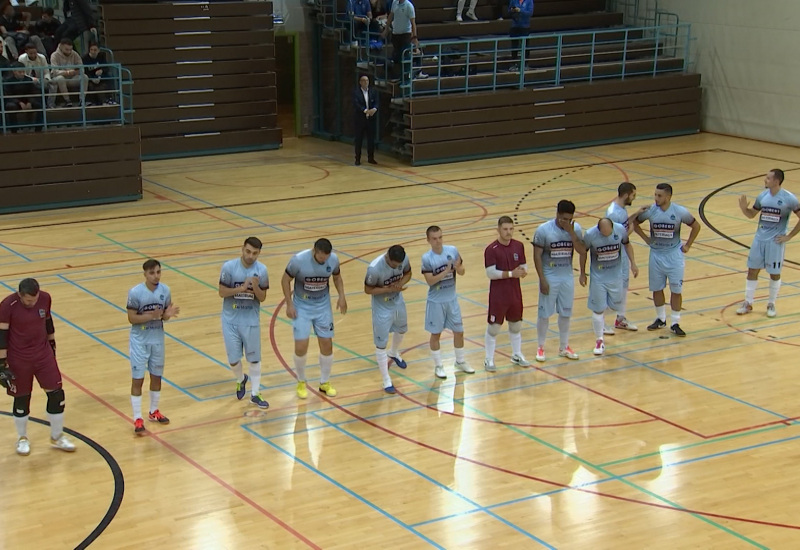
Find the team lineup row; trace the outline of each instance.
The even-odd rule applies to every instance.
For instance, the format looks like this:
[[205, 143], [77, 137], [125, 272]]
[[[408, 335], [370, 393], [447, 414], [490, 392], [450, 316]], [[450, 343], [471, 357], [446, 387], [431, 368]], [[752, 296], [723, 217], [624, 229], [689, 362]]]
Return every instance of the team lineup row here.
[[[544, 363], [546, 337], [551, 316], [558, 315], [559, 357], [579, 359], [568, 343], [574, 298], [574, 254], [579, 256], [579, 284], [587, 286], [586, 262], [590, 261], [588, 303], [596, 339], [593, 354], [602, 355], [605, 350], [604, 336], [617, 330], [638, 330], [626, 317], [626, 299], [630, 274], [639, 274], [629, 236], [635, 231], [649, 247], [649, 286], [656, 310], [656, 320], [646, 328], [652, 332], [667, 327], [677, 336], [687, 336], [680, 325], [684, 261], [701, 228], [688, 209], [672, 202], [673, 187], [664, 183], [656, 185], [653, 204], [628, 212], [636, 197], [636, 186], [624, 181], [603, 218], [585, 232], [574, 220], [575, 206], [570, 200], [559, 201], [555, 218], [538, 226], [533, 237], [534, 264], [539, 283], [536, 360]], [[47, 394], [53, 446], [67, 451], [75, 447], [63, 434], [64, 395], [55, 355], [55, 332], [50, 312], [50, 297], [34, 279], [25, 279], [16, 292], [0, 303], [0, 382], [14, 399], [14, 415], [18, 433], [17, 453], [25, 455], [31, 451], [25, 432], [34, 376]], [[294, 343], [293, 364], [298, 381], [295, 393], [303, 400], [308, 396], [305, 369], [312, 328], [319, 344], [320, 392], [332, 398], [337, 393], [331, 382], [334, 327], [330, 293], [330, 278], [338, 291], [337, 309], [344, 315], [348, 308], [338, 259], [329, 240], [321, 237], [312, 247], [293, 256], [283, 272], [281, 283], [288, 318], [292, 319]], [[258, 259], [263, 243], [251, 236], [243, 244], [241, 256], [223, 264], [219, 281], [219, 295], [222, 299], [222, 333], [228, 361], [236, 379], [236, 397], [243, 400], [250, 384], [250, 403], [265, 410], [270, 406], [261, 394], [260, 305], [265, 299], [270, 284], [266, 267]], [[143, 264], [145, 281], [128, 291], [127, 309], [130, 328], [131, 398], [135, 434], [143, 434], [142, 390], [146, 371], [150, 373], [149, 421], [167, 425], [169, 419], [159, 411], [161, 380], [164, 368], [164, 322], [180, 313], [167, 286], [161, 282], [161, 265], [151, 258]], [[529, 275], [524, 245], [513, 238], [514, 222], [505, 215], [498, 220], [497, 239], [484, 250], [485, 272], [490, 282], [484, 368], [494, 373], [496, 338], [507, 320], [512, 363], [525, 367], [531, 365], [522, 352], [523, 301], [520, 280]], [[800, 222], [787, 234], [788, 219], [793, 211], [800, 218], [800, 204], [794, 195], [782, 188], [783, 172], [776, 168], [765, 175], [764, 190], [751, 206], [743, 195], [738, 204], [747, 218], [761, 217], [749, 255], [745, 299], [737, 314], [751, 313], [760, 268], [770, 275], [768, 316], [775, 316], [785, 244], [800, 231]], [[413, 274], [404, 247], [395, 245], [369, 263], [363, 291], [371, 297], [372, 323], [375, 354], [385, 393], [396, 393], [389, 371], [390, 361], [403, 370], [408, 367], [399, 350], [408, 325], [403, 295]], [[425, 321], [436, 378], [447, 378], [441, 359], [440, 337], [445, 328], [454, 334], [455, 368], [469, 374], [476, 372], [465, 360], [463, 323], [456, 288], [457, 277], [466, 273], [458, 248], [443, 243], [442, 229], [434, 225], [425, 232], [431, 249], [422, 256], [422, 273], [428, 285]], [[617, 313], [613, 328], [606, 326], [604, 315], [607, 308]], [[669, 284], [671, 317], [667, 324], [665, 290]], [[684, 243], [679, 231], [684, 224], [692, 229]], [[242, 357], [248, 362], [248, 373], [243, 372]], [[649, 221], [649, 236], [640, 226]]]

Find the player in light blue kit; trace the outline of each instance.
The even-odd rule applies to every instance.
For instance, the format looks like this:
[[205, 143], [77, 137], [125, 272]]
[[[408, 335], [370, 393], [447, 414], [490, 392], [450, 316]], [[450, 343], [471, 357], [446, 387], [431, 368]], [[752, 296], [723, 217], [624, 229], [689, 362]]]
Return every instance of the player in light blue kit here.
[[765, 189], [756, 199], [753, 208], [749, 208], [746, 196], [740, 196], [739, 205], [745, 216], [751, 219], [760, 214], [759, 224], [747, 261], [748, 272], [746, 282], [745, 299], [737, 314], [743, 315], [751, 312], [758, 282], [759, 269], [765, 269], [770, 276], [769, 289], [769, 300], [767, 306], [767, 317], [776, 317], [775, 306], [781, 283], [781, 271], [786, 243], [800, 232], [800, 220], [790, 233], [786, 234], [789, 219], [792, 211], [800, 218], [800, 204], [794, 194], [782, 188], [784, 173], [779, 169], [773, 169], [766, 176], [764, 182]]
[[[645, 219], [650, 221], [650, 236], [642, 236], [650, 247], [649, 264], [649, 287], [652, 292], [658, 318], [646, 328], [651, 331], [666, 327], [666, 311], [664, 289], [669, 281], [670, 292], [671, 318], [670, 330], [677, 336], [687, 336], [679, 325], [682, 302], [682, 290], [685, 263], [684, 254], [688, 253], [701, 228], [699, 222], [682, 206], [671, 203], [673, 191], [671, 185], [665, 183], [657, 184], [654, 196], [655, 204], [637, 216], [633, 223], [638, 227]], [[691, 233], [685, 244], [681, 244], [680, 230], [682, 223], [691, 227]]]
[[[593, 355], [601, 355], [605, 352], [604, 337], [604, 329], [605, 325], [604, 312], [608, 308], [618, 312], [623, 302], [626, 289], [623, 284], [623, 270], [628, 268], [623, 260], [627, 251], [633, 259], [627, 230], [622, 224], [616, 223], [608, 218], [602, 218], [597, 225], [587, 230], [583, 238], [588, 254], [580, 256], [580, 284], [585, 287], [587, 282], [586, 271], [586, 256], [591, 255], [588, 307], [592, 312], [592, 324], [596, 339]], [[632, 260], [629, 265], [634, 277], [638, 276], [638, 268]]]
[[[298, 381], [296, 391], [298, 398], [307, 399], [307, 393], [305, 369], [312, 325], [317, 338], [319, 349], [320, 380], [319, 391], [332, 398], [338, 394], [329, 381], [333, 363], [333, 345], [334, 325], [330, 299], [330, 286], [329, 281], [332, 276], [338, 293], [337, 309], [344, 315], [348, 310], [338, 256], [332, 250], [332, 244], [327, 238], [320, 238], [314, 243], [314, 247], [296, 254], [289, 262], [283, 275], [281, 283], [288, 317], [293, 320], [293, 332], [295, 345], [294, 356], [294, 366]], [[294, 279], [294, 288], [292, 293], [291, 283]]]
[[431, 249], [422, 256], [422, 273], [429, 287], [426, 305], [425, 328], [430, 334], [430, 347], [435, 369], [434, 372], [436, 377], [443, 379], [447, 376], [441, 361], [440, 339], [441, 333], [445, 328], [453, 331], [455, 358], [455, 367], [463, 372], [471, 374], [476, 371], [466, 363], [464, 352], [464, 332], [461, 312], [456, 293], [456, 277], [465, 275], [463, 261], [456, 247], [443, 244], [442, 231], [440, 227], [433, 225], [426, 230], [426, 236]]
[[546, 359], [544, 347], [550, 318], [557, 311], [560, 343], [559, 356], [577, 360], [580, 356], [568, 345], [569, 333], [574, 297], [573, 255], [576, 250], [580, 256], [586, 255], [586, 248], [582, 240], [582, 231], [580, 225], [573, 221], [575, 206], [571, 201], [562, 200], [558, 202], [556, 218], [542, 224], [536, 229], [533, 240], [534, 250], [534, 263], [539, 279], [539, 294], [537, 328], [538, 344], [536, 360], [542, 363]]
[[[399, 349], [403, 336], [407, 331], [407, 313], [402, 293], [411, 278], [411, 270], [410, 263], [402, 245], [393, 245], [383, 254], [371, 262], [367, 270], [364, 289], [365, 293], [372, 296], [372, 322], [377, 364], [383, 380], [383, 386], [386, 393], [397, 393], [388, 372], [388, 360], [392, 359], [398, 367], [405, 369], [407, 365], [400, 355]], [[390, 332], [392, 336], [392, 345], [388, 354], [386, 349]]]
[[[237, 380], [236, 397], [240, 400], [244, 398], [248, 379], [251, 383], [251, 403], [263, 409], [269, 408], [269, 403], [260, 395], [261, 361], [260, 305], [265, 300], [269, 282], [267, 268], [257, 260], [262, 248], [262, 243], [257, 237], [249, 237], [244, 241], [241, 257], [227, 262], [222, 267], [219, 283], [219, 296], [223, 298], [222, 319], [222, 330], [228, 362]], [[249, 376], [244, 374], [241, 362], [243, 349], [249, 365]]]
[[170, 289], [160, 281], [161, 275], [161, 263], [154, 259], [148, 259], [143, 265], [145, 281], [130, 289], [128, 293], [126, 309], [131, 328], [129, 340], [129, 354], [132, 373], [131, 396], [135, 433], [142, 436], [145, 431], [142, 413], [142, 393], [145, 371], [150, 372], [150, 399], [149, 420], [163, 424], [168, 424], [170, 420], [159, 411], [161, 383], [165, 361], [164, 334], [163, 322], [179, 314], [180, 308], [173, 304]]

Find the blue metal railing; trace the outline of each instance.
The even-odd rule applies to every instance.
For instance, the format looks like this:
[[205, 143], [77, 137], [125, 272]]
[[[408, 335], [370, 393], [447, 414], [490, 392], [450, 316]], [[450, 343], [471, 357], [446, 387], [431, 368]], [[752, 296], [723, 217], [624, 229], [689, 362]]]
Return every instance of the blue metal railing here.
[[[104, 75], [96, 82], [87, 76], [83, 65], [0, 68], [0, 129], [4, 135], [26, 129], [37, 131], [56, 128], [77, 127], [105, 124], [125, 124], [131, 122], [132, 109], [132, 76], [129, 70], [115, 62], [93, 66], [104, 70]], [[35, 77], [36, 81], [32, 81], [34, 90], [32, 94], [14, 94], [14, 84], [9, 83], [16, 71]], [[78, 73], [59, 83], [52, 71], [74, 70]], [[67, 103], [57, 104], [58, 99], [65, 97], [78, 96], [76, 104]], [[59, 84], [66, 87], [66, 93], [59, 91]]]

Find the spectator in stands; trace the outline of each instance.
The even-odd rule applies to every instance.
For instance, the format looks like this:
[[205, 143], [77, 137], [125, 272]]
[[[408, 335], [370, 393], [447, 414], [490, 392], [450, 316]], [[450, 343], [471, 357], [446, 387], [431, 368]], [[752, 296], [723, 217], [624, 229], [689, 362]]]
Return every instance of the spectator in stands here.
[[66, 38], [62, 38], [57, 49], [51, 56], [50, 65], [54, 67], [51, 73], [53, 82], [57, 85], [59, 95], [63, 99], [65, 107], [72, 107], [72, 102], [69, 95], [69, 90], [79, 89], [81, 100], [83, 100], [86, 88], [86, 82], [87, 78], [82, 69], [82, 59], [73, 49], [72, 39]]
[[[387, 19], [387, 26], [383, 33], [384, 39], [391, 30], [392, 35], [391, 38], [393, 49], [393, 59], [395, 71], [400, 71], [403, 75], [402, 64], [402, 60], [404, 51], [410, 48], [412, 43], [417, 51], [419, 48], [419, 42], [417, 36], [417, 30], [414, 7], [410, 0], [393, 0]], [[429, 76], [420, 70], [415, 78], [426, 78]]]
[[352, 37], [356, 45], [360, 42], [368, 42], [366, 39], [366, 32], [371, 23], [373, 15], [371, 11], [371, 5], [369, 0], [350, 0], [349, 5], [349, 12], [352, 19]]
[[374, 158], [375, 140], [375, 115], [378, 109], [378, 95], [376, 90], [369, 86], [370, 82], [368, 75], [361, 75], [358, 86], [353, 90], [354, 131], [355, 155], [355, 165], [359, 166], [361, 162], [362, 145], [364, 134], [367, 138], [368, 163], [377, 164]]
[[3, 82], [3, 93], [6, 115], [5, 126], [11, 126], [11, 132], [16, 133], [23, 124], [21, 117], [23, 112], [33, 113], [33, 125], [36, 131], [41, 131], [42, 123], [42, 107], [39, 90], [33, 79], [25, 74], [24, 65], [19, 62], [15, 62], [10, 65], [13, 70], [11, 77]]
[[370, 26], [370, 32], [382, 32], [385, 28], [388, 14], [386, 0], [370, 0], [372, 19]]
[[[44, 54], [45, 50], [40, 38], [37, 36], [30, 36], [30, 32], [28, 29], [28, 21], [20, 17], [15, 8], [10, 2], [6, 1], [2, 7], [2, 13], [0, 16], [0, 30], [6, 47], [9, 53], [9, 60], [16, 60], [19, 56], [19, 52], [27, 42], [33, 42], [36, 46], [40, 53]], [[25, 15], [29, 17], [30, 13]]]
[[[533, 0], [509, 0], [509, 15], [512, 19], [510, 30], [510, 37], [527, 37], [530, 33], [531, 16], [533, 15], [534, 4]], [[523, 40], [512, 40], [512, 57], [515, 61], [519, 59], [519, 50], [522, 48]], [[509, 70], [513, 72], [518, 71], [525, 71], [525, 56], [524, 54], [522, 62], [524, 68], [521, 68], [519, 64], [512, 65]]]
[[48, 59], [57, 47], [58, 43], [55, 38], [55, 34], [61, 23], [58, 19], [54, 17], [54, 9], [49, 7], [42, 10], [41, 19], [34, 24], [34, 31], [41, 39], [46, 51], [45, 55]]
[[[470, 0], [469, 8], [466, 14], [466, 17], [474, 21], [479, 21], [475, 13], [475, 9], [477, 4], [477, 0]], [[457, 8], [456, 21], [461, 23], [463, 20], [462, 15], [465, 5], [465, 0], [458, 0]]]
[[61, 44], [64, 38], [68, 38], [73, 41], [87, 30], [91, 30], [96, 35], [96, 26], [94, 14], [91, 6], [88, 0], [64, 0], [63, 6], [63, 10], [65, 14], [65, 21], [56, 31], [54, 36], [56, 43]]
[[35, 45], [29, 42], [25, 47], [25, 53], [21, 54], [18, 60], [22, 65], [26, 67], [25, 74], [33, 79], [39, 88], [47, 91], [48, 97], [55, 93], [55, 86], [52, 81], [48, 63], [44, 55], [38, 53]]
[[83, 62], [88, 80], [87, 85], [87, 105], [98, 104], [112, 104], [112, 100], [110, 94], [104, 92], [110, 89], [110, 71], [107, 65], [107, 61], [105, 52], [101, 51], [96, 41], [90, 41], [87, 54], [83, 58]]

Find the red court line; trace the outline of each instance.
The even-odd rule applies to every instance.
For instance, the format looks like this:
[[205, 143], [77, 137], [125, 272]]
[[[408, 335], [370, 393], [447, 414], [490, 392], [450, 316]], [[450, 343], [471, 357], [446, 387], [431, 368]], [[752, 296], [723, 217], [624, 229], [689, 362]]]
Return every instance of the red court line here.
[[706, 436], [710, 439], [728, 435], [750, 431], [760, 428], [782, 424], [790, 427], [794, 421], [800, 420], [800, 415], [795, 417], [787, 418], [750, 426], [730, 430]]
[[202, 211], [194, 209], [190, 206], [174, 199], [162, 195], [148, 189], [143, 190], [153, 195], [157, 199], [167, 201], [185, 208], [189, 211], [195, 212], [199, 212], [209, 217], [223, 222], [241, 229], [244, 227], [229, 220], [217, 216], [210, 212], [203, 210]]

